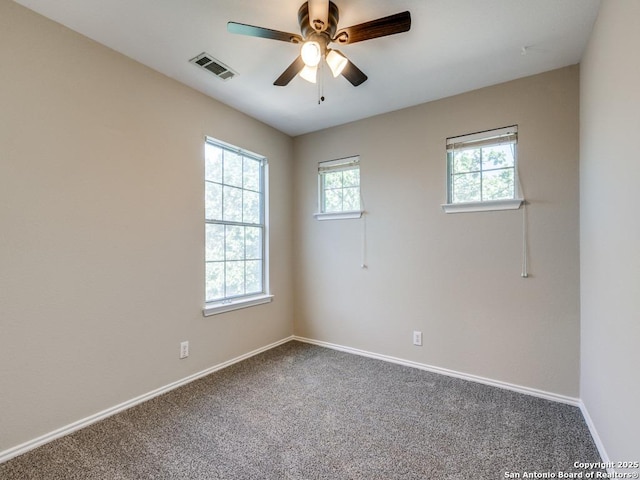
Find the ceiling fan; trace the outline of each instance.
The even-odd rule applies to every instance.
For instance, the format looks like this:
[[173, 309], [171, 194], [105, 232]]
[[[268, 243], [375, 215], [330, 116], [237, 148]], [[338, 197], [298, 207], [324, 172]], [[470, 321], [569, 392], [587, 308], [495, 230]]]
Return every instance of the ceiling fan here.
[[333, 42], [344, 45], [409, 31], [411, 24], [411, 17], [409, 11], [399, 13], [338, 30], [339, 8], [330, 0], [310, 0], [301, 5], [298, 12], [298, 20], [302, 35], [234, 22], [228, 22], [227, 29], [232, 33], [277, 40], [301, 45], [300, 54], [294, 61], [273, 83], [277, 86], [286, 86], [297, 74], [315, 84], [319, 63], [324, 59], [330, 68], [334, 77], [342, 74], [354, 87], [361, 84], [369, 78], [339, 51], [328, 47]]

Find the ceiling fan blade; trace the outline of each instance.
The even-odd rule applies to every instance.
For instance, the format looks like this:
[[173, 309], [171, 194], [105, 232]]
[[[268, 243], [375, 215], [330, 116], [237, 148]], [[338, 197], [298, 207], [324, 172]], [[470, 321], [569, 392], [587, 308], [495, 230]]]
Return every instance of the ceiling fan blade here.
[[411, 26], [411, 18], [409, 10], [392, 15], [356, 25], [339, 30], [333, 40], [341, 44], [350, 44], [362, 41], [404, 32], [409, 31]]
[[227, 30], [231, 33], [270, 39], [294, 43], [303, 43], [303, 38], [297, 34], [279, 31], [256, 26], [233, 22], [227, 22]]
[[288, 85], [291, 80], [305, 67], [304, 61], [303, 61], [301, 56], [298, 56], [294, 61], [278, 78], [274, 83], [274, 85], [279, 86], [284, 86]]
[[319, 32], [326, 30], [328, 26], [329, 0], [309, 0], [308, 2], [309, 20], [310, 27]]
[[349, 60], [347, 64], [344, 68], [341, 73], [352, 85], [356, 87], [365, 82], [368, 78], [366, 74], [365, 74]]

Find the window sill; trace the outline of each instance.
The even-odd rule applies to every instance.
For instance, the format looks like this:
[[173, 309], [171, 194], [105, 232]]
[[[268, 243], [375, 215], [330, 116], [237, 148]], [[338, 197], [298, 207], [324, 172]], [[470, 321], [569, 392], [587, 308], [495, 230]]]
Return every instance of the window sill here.
[[442, 207], [445, 213], [463, 213], [485, 211], [489, 211], [508, 210], [519, 209], [524, 200], [525, 199], [509, 199], [507, 200], [498, 200], [478, 202], [472, 202], [449, 204], [443, 204]]
[[244, 298], [240, 298], [233, 300], [222, 302], [217, 302], [206, 304], [203, 310], [203, 316], [210, 316], [231, 311], [268, 303], [272, 301], [274, 297], [274, 295], [264, 294], [256, 296]]
[[363, 211], [347, 211], [345, 212], [341, 212], [319, 213], [314, 213], [314, 217], [318, 220], [324, 221], [325, 220], [353, 219], [361, 218]]

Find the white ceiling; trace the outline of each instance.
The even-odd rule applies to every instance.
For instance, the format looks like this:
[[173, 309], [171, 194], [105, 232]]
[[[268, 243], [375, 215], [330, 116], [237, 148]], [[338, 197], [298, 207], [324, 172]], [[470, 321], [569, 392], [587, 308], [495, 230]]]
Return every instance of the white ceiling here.
[[[363, 84], [355, 88], [343, 77], [324, 76], [324, 103], [318, 105], [318, 87], [297, 77], [286, 87], [276, 87], [272, 83], [298, 55], [299, 46], [279, 41], [229, 34], [225, 28], [228, 20], [299, 34], [297, 15], [301, 0], [14, 0], [19, 3], [131, 58], [293, 136], [569, 65], [579, 63], [598, 11], [600, 0], [333, 0], [340, 9], [339, 29], [407, 10], [412, 14], [412, 26], [409, 32], [339, 47], [341, 51], [370, 78]], [[207, 52], [240, 74], [226, 82], [187, 61], [202, 52]]]

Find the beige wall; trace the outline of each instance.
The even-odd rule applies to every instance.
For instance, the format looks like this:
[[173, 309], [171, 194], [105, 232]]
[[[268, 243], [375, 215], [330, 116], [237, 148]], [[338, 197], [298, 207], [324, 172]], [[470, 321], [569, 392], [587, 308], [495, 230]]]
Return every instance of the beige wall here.
[[637, 49], [640, 44], [640, 1], [604, 0], [585, 54], [581, 74], [581, 150], [580, 173], [581, 205], [581, 395], [610, 459], [615, 461], [638, 460], [640, 456], [640, 373], [640, 242], [640, 216], [637, 205], [640, 182], [640, 157], [637, 144], [640, 127], [640, 60]]
[[[291, 185], [292, 140], [287, 136], [7, 0], [0, 0], [0, 447], [2, 451], [187, 376], [286, 337], [292, 334]], [[203, 319], [204, 275], [203, 141], [206, 134], [268, 156], [270, 164], [271, 218], [271, 282], [274, 303]], [[192, 353], [187, 360], [178, 360], [179, 342], [189, 339]]]
[[[582, 396], [611, 459], [635, 459], [640, 397], [634, 368], [639, 365], [638, 282], [640, 267], [636, 254], [640, 231], [632, 200], [640, 180], [639, 161], [630, 153], [638, 124], [640, 69], [633, 47], [640, 43], [635, 25], [640, 17], [637, 3], [605, 1], [581, 70], [575, 66], [503, 84], [293, 139], [6, 0], [0, 0], [0, 447], [2, 451], [187, 376], [296, 333], [303, 336], [572, 397]], [[268, 156], [270, 162], [272, 303], [203, 319], [202, 141], [206, 134]], [[530, 279], [520, 279], [522, 211], [445, 215], [439, 206], [445, 199], [445, 137], [518, 123], [520, 169], [528, 206]], [[366, 220], [318, 221], [311, 216], [317, 209], [317, 162], [360, 154]], [[578, 90], [581, 95], [581, 236], [578, 232]], [[188, 360], [178, 360], [179, 341], [192, 343]], [[423, 331], [424, 347], [411, 346], [411, 331]], [[365, 231], [368, 269], [360, 269]], [[581, 280], [577, 257], [581, 240]]]
[[[295, 334], [571, 397], [578, 397], [579, 339], [578, 164], [578, 66], [572, 66], [295, 138], [295, 241], [296, 249]], [[440, 206], [446, 199], [445, 138], [515, 124], [519, 126], [519, 160], [522, 181], [527, 200], [530, 253], [530, 279], [521, 279], [522, 211], [444, 214]], [[357, 154], [361, 156], [361, 182], [366, 211], [367, 269], [361, 269], [363, 220], [316, 221], [312, 215], [317, 209], [317, 162]], [[424, 346], [412, 346], [412, 330], [423, 331]]]

